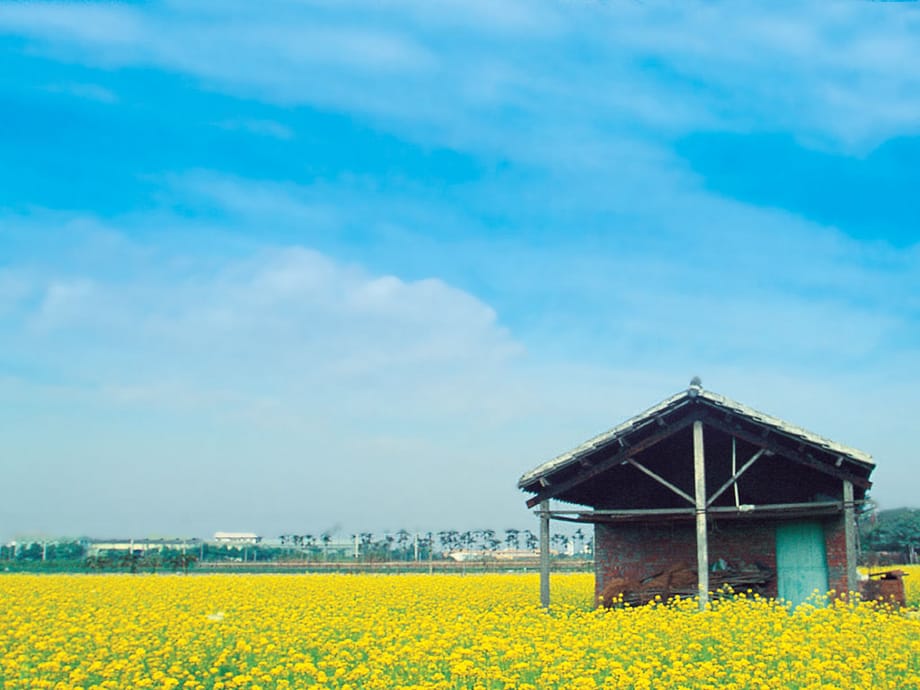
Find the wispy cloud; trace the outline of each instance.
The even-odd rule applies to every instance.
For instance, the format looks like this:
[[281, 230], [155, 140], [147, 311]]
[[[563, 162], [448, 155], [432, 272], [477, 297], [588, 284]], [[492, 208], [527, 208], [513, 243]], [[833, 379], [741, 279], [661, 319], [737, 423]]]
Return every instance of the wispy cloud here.
[[[27, 488], [61, 454], [88, 453], [84, 467], [107, 474], [94, 495], [105, 496], [109, 482], [136, 481], [153, 465], [171, 465], [168, 437], [179, 434], [183, 456], [199, 445], [225, 447], [227, 463], [258, 462], [258, 471], [247, 471], [246, 490], [294, 496], [321, 479], [326, 488], [315, 500], [317, 515], [330, 514], [362, 495], [375, 512], [382, 507], [374, 488], [389, 475], [437, 469], [445, 483], [427, 490], [435, 494], [472, 475], [485, 481], [494, 461], [484, 454], [485, 436], [520, 416], [528, 406], [525, 382], [508, 373], [525, 352], [486, 303], [436, 278], [409, 281], [340, 262], [306, 248], [291, 246], [264, 250], [215, 266], [158, 250], [137, 263], [142, 250], [112, 251], [108, 271], [96, 264], [92, 279], [80, 276], [79, 262], [71, 262], [64, 278], [49, 255], [43, 265], [8, 273], [6, 284], [25, 283], [38, 299], [0, 316], [4, 369], [0, 405], [19, 399], [20, 429], [3, 443], [11, 454], [29, 453], [36, 461], [4, 468], [6, 480]], [[47, 506], [46, 498], [25, 490], [8, 505], [12, 511], [68, 512], [80, 529], [92, 529], [94, 519], [66, 496]], [[39, 403], [69, 441], [67, 451], [51, 439], [34, 441], [35, 416], [24, 413]], [[203, 482], [215, 469], [206, 450], [181, 471], [187, 483]], [[130, 430], [138, 424], [171, 429], [163, 439], [143, 442]], [[500, 483], [488, 490], [515, 496], [510, 483]], [[252, 435], [265, 437], [259, 450], [248, 449]], [[276, 485], [279, 475], [289, 478], [291, 492]], [[425, 455], [404, 456], [409, 447], [425, 449]], [[147, 486], [152, 490], [161, 481], [150, 475]], [[119, 464], [116, 457], [128, 452], [131, 459]], [[293, 450], [302, 459], [291, 464]], [[226, 512], [214, 505], [214, 516]], [[427, 456], [437, 446], [437, 458]]]
[[[516, 522], [518, 501], [511, 480], [523, 469], [636, 412], [701, 374], [706, 385], [885, 458], [889, 480], [879, 487], [896, 501], [898, 478], [910, 472], [908, 447], [876, 430], [891, 427], [885, 415], [839, 401], [865, 395], [880, 404], [885, 394], [907, 407], [916, 403], [917, 392], [889, 374], [918, 366], [915, 338], [883, 359], [875, 353], [896, 327], [892, 316], [842, 301], [807, 299], [758, 283], [757, 271], [724, 259], [737, 254], [730, 235], [682, 238], [687, 252], [658, 257], [636, 244], [592, 261], [545, 249], [551, 259], [516, 250], [515, 260], [533, 268], [514, 277], [535, 285], [551, 271], [590, 281], [609, 274], [588, 311], [567, 322], [560, 314], [579, 307], [564, 301], [553, 308], [538, 289], [528, 294], [545, 324], [526, 321], [511, 329], [491, 304], [438, 278], [404, 279], [292, 244], [201, 256], [127, 239], [127, 218], [121, 230], [82, 220], [61, 269], [59, 248], [27, 267], [6, 269], [3, 276], [12, 310], [0, 311], [3, 359], [7, 366], [0, 401], [16, 402], [20, 421], [4, 442], [10, 454], [27, 452], [37, 461], [16, 468], [17, 486], [42, 486], [35, 474], [66, 450], [49, 438], [37, 441], [35, 423], [53, 418], [71, 453], [87, 455], [84, 464], [118, 482], [144, 480], [151, 489], [167, 481], [165, 471], [193, 452], [196, 461], [180, 468], [187, 483], [206, 482], [210, 473], [221, 472], [223, 491], [270, 492], [284, 503], [320, 481], [324, 495], [311, 494], [311, 515], [317, 520], [362, 497], [354, 518], [390, 508], [408, 524], [429, 524], [424, 503], [393, 507], [374, 490], [382, 481], [416, 485], [430, 475], [425, 494], [439, 497], [441, 521], [462, 520], [463, 506], [450, 507], [455, 484], [466, 481], [483, 487], [483, 519]], [[831, 256], [834, 242], [827, 238], [784, 265], [781, 245], [764, 259], [789, 280], [819, 255]], [[256, 527], [305, 518], [284, 511], [270, 515], [255, 511], [244, 515]], [[10, 505], [13, 512], [45, 505], [43, 496], [24, 489]], [[849, 241], [838, 241], [836, 265], [817, 262], [822, 271], [847, 270]], [[883, 270], [860, 277], [868, 294], [877, 289]], [[53, 509], [82, 515], [80, 507], [61, 496]], [[858, 369], [833, 371], [830, 361], [861, 361]], [[202, 226], [174, 216], [170, 222], [193, 234]], [[723, 265], [727, 273], [724, 283], [706, 275]], [[211, 521], [229, 514], [214, 499]], [[236, 195], [246, 196], [246, 181], [235, 180]], [[766, 240], [750, 249], [759, 253], [773, 246]], [[255, 216], [240, 215], [235, 222], [253, 223]], [[566, 328], [580, 331], [580, 342], [565, 333]], [[17, 226], [17, 218], [5, 217], [5, 228]], [[562, 342], [560, 354], [544, 343]], [[95, 525], [89, 514], [75, 524]], [[605, 362], [588, 353], [603, 349]], [[591, 293], [579, 287], [575, 300]]]
[[6, 31], [28, 34], [47, 39], [65, 35], [71, 40], [91, 45], [108, 45], [129, 44], [141, 38], [142, 15], [130, 7], [114, 5], [104, 5], [88, 3], [77, 5], [65, 3], [9, 3], [0, 8], [0, 24]]
[[[411, 524], [424, 524], [433, 504], [445, 522], [464, 518], [453, 488], [466, 482], [480, 487], [485, 520], [526, 520], [512, 482], [521, 470], [634, 413], [701, 375], [707, 386], [874, 453], [887, 467], [878, 488], [894, 502], [909, 502], [913, 453], [903, 411], [918, 406], [914, 372], [920, 369], [920, 246], [909, 234], [853, 233], [844, 214], [811, 218], [807, 208], [735, 196], [678, 144], [697, 133], [775, 134], [830, 161], [862, 157], [871, 175], [881, 141], [918, 134], [920, 71], [913, 57], [920, 29], [915, 9], [897, 4], [816, 4], [766, 8], [724, 3], [671, 7], [642, 3], [468, 2], [369, 4], [309, 3], [19, 4], [0, 6], [0, 34], [15, 36], [8, 49], [41, 76], [11, 81], [6, 146], [24, 180], [0, 210], [0, 402], [15, 413], [1, 435], [3, 458], [30, 458], [8, 469], [20, 487], [12, 512], [56, 507], [35, 487], [65, 457], [102, 480], [94, 495], [117, 508], [126, 481], [178, 492], [203, 506], [193, 487], [216, 476], [227, 495], [271, 494], [282, 508], [246, 513], [254, 527], [325, 517], [347, 504], [360, 522], [390, 509]], [[393, 482], [423, 490], [433, 503], [402, 506], [378, 487]], [[791, 166], [778, 168], [778, 183], [811, 189], [828, 179], [787, 178]], [[77, 514], [85, 500], [57, 489], [55, 502]], [[106, 108], [41, 93], [34, 85], [105, 104]], [[889, 223], [900, 228], [913, 207], [905, 202]], [[207, 507], [214, 515], [228, 515], [219, 495]]]
[[[0, 27], [33, 37], [39, 46], [90, 63], [158, 66], [187, 72], [230, 92], [258, 96], [274, 102], [355, 108], [368, 116], [430, 128], [427, 136], [470, 137], [470, 118], [490, 117], [492, 127], [515, 129], [511, 109], [526, 106], [532, 132], [563, 121], [595, 133], [615, 127], [662, 127], [677, 132], [706, 126], [745, 130], [764, 118], [816, 144], [865, 150], [897, 132], [916, 131], [920, 74], [912, 59], [919, 20], [911, 8], [895, 5], [808, 5], [786, 11], [721, 4], [668, 9], [619, 3], [598, 6], [570, 5], [563, 11], [553, 3], [511, 4], [498, 10], [478, 4], [459, 3], [431, 12], [416, 4], [371, 8], [363, 5], [360, 20], [344, 6], [338, 12], [326, 6], [279, 6], [279, 13], [247, 10], [215, 12], [202, 5], [184, 4], [145, 8], [114, 6], [21, 5], [0, 9]], [[505, 32], [501, 44], [493, 40], [494, 31]], [[584, 69], [587, 62], [606, 69]]]
[[67, 94], [94, 101], [110, 104], [119, 102], [118, 96], [112, 91], [97, 84], [85, 83], [76, 83], [71, 82], [46, 85], [44, 89], [50, 92]]
[[[534, 244], [493, 236], [477, 215], [480, 185], [473, 185], [468, 213], [458, 213], [454, 203], [412, 196], [412, 203], [391, 189], [379, 192], [360, 183], [310, 186], [256, 182], [202, 172], [173, 180], [174, 185], [192, 198], [228, 213], [233, 222], [256, 229], [269, 217], [277, 228], [295, 229], [300, 236], [332, 248], [338, 244], [329, 238], [359, 227], [367, 243], [393, 266], [409, 272], [416, 261], [447, 274], [459, 263], [488, 284], [519, 335], [531, 342], [565, 344], [601, 361], [615, 353], [643, 362], [684, 350], [706, 366], [740, 358], [807, 371], [817, 360], [838, 371], [882, 352], [911, 351], [916, 333], [914, 295], [920, 292], [920, 248], [902, 250], [882, 244], [868, 247], [833, 228], [813, 224], [782, 211], [752, 207], [705, 191], [692, 176], [663, 177], [655, 166], [632, 169], [629, 183], [617, 188], [579, 190], [586, 198], [572, 200], [575, 222], [589, 209], [615, 209], [620, 221], [616, 232], [581, 235], [577, 241], [562, 234]], [[531, 223], [526, 204], [506, 211], [514, 225]], [[518, 203], [531, 187], [507, 186]], [[783, 327], [764, 337], [764, 323], [783, 323]], [[407, 245], [412, 247], [411, 262], [398, 258]], [[585, 329], [601, 339], [585, 343]], [[514, 252], [514, 266], [508, 266], [507, 253]], [[468, 273], [458, 279], [472, 288]]]
[[40, 304], [31, 323], [43, 330], [57, 330], [74, 321], [83, 322], [92, 306], [92, 300], [94, 288], [91, 280], [85, 279], [76, 280], [54, 280], [44, 288]]
[[[265, 250], [239, 261], [226, 261], [216, 270], [207, 264], [179, 263], [180, 269], [171, 269], [169, 256], [161, 264], [146, 262], [148, 274], [122, 278], [117, 267], [111, 267], [110, 278], [62, 277], [54, 273], [8, 273], [5, 281], [13, 298], [26, 292], [39, 295], [32, 308], [8, 315], [4, 330], [20, 334], [7, 343], [40, 352], [57, 352], [60, 343], [82, 362], [81, 381], [98, 371], [98, 385], [130, 385], [171, 372], [175, 361], [183, 378], [191, 366], [201, 372], [232, 370], [238, 361], [263, 362], [264, 388], [289, 387], [292, 370], [306, 379], [373, 376], [385, 371], [397, 378], [439, 367], [488, 365], [519, 354], [522, 348], [500, 324], [494, 311], [478, 299], [435, 278], [407, 281], [392, 275], [374, 275], [357, 265], [341, 264], [309, 248], [289, 247]], [[113, 254], [112, 261], [129, 261], [130, 254]], [[251, 381], [247, 372], [240, 371], [241, 381]]]

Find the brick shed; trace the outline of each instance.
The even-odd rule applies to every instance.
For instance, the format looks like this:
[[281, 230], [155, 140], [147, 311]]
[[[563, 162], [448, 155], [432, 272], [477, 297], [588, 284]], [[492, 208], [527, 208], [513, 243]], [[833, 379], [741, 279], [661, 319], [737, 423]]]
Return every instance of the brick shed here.
[[704, 607], [709, 592], [725, 582], [743, 588], [750, 586], [766, 594], [799, 603], [816, 590], [856, 591], [856, 510], [865, 497], [874, 465], [871, 456], [706, 390], [696, 377], [689, 387], [623, 423], [521, 476], [518, 487], [531, 494], [527, 507], [539, 507], [542, 556], [541, 600], [549, 605], [549, 531], [550, 519], [594, 524], [596, 594], [619, 586], [653, 592], [698, 594]]

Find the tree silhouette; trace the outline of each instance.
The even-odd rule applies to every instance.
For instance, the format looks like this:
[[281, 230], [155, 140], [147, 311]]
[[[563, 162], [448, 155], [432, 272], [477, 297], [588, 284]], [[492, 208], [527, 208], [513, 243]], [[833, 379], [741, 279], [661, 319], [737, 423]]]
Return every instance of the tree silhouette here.
[[489, 529], [484, 529], [481, 533], [484, 549], [490, 552], [497, 550], [501, 542], [497, 539], [495, 530]]
[[406, 529], [401, 529], [396, 532], [395, 536], [397, 547], [402, 555], [402, 560], [409, 560], [409, 552], [408, 545], [412, 536]]
[[196, 557], [183, 551], [178, 553], [171, 554], [167, 559], [167, 563], [176, 571], [181, 568], [186, 575], [189, 571], [189, 567], [197, 561]]
[[448, 530], [437, 533], [442, 546], [442, 550], [446, 553], [449, 553], [455, 550], [458, 544], [459, 534], [456, 530]]
[[567, 548], [570, 542], [570, 538], [566, 535], [561, 533], [556, 533], [551, 536], [551, 543], [555, 544], [557, 551], [564, 553], [567, 553]]
[[122, 557], [119, 564], [120, 566], [128, 569], [130, 573], [137, 573], [138, 565], [141, 559], [140, 555], [133, 551], [127, 551]]
[[371, 557], [370, 548], [373, 541], [373, 533], [363, 532], [358, 535], [363, 555], [365, 560], [370, 560]]
[[93, 556], [89, 556], [85, 559], [84, 564], [87, 569], [97, 571], [103, 571], [110, 563], [109, 559], [104, 556], [97, 555]]
[[474, 533], [471, 531], [464, 531], [460, 536], [460, 544], [464, 550], [471, 550], [475, 540]]
[[158, 568], [162, 565], [162, 555], [159, 550], [146, 550], [139, 561], [139, 564], [150, 569], [151, 573], [156, 573]]
[[523, 530], [523, 536], [525, 548], [532, 551], [537, 549], [539, 545], [539, 540], [529, 529]]

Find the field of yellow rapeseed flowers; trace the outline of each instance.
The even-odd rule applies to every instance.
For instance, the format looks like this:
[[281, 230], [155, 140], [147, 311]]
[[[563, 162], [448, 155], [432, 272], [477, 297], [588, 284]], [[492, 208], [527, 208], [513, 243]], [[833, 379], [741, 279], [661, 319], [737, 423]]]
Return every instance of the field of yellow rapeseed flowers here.
[[916, 607], [920, 607], [920, 565], [896, 565], [894, 566], [885, 566], [870, 568], [861, 568], [860, 570], [865, 574], [882, 571], [895, 570], [900, 570], [905, 573], [904, 582], [906, 598], [909, 605]]
[[905, 571], [905, 586], [908, 604], [915, 606], [920, 606], [920, 565], [912, 565], [910, 566], [898, 566], [900, 569]]
[[573, 689], [612, 688], [648, 689], [905, 688], [920, 687], [920, 622], [909, 615], [891, 613], [874, 604], [801, 607], [792, 612], [770, 601], [740, 598], [717, 603], [711, 611], [696, 614], [693, 602], [606, 611], [591, 611], [591, 575], [553, 576], [554, 608], [547, 614], [537, 604], [538, 579], [531, 575], [426, 576], [320, 575], [261, 575], [143, 576], [119, 575], [0, 575], [0, 687], [73, 689], [178, 688], [349, 688]]

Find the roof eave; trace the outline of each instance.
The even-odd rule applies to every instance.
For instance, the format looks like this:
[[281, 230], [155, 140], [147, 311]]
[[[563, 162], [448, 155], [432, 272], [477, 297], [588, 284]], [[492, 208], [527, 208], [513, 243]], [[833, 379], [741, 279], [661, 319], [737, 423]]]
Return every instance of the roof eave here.
[[571, 450], [561, 454], [521, 476], [517, 486], [522, 489], [546, 476], [566, 467], [598, 449], [615, 442], [621, 437], [654, 421], [659, 416], [681, 407], [683, 403], [691, 401], [695, 397], [689, 389], [677, 393], [614, 427], [593, 437]]
[[761, 412], [731, 399], [694, 386], [675, 394], [607, 431], [597, 435], [573, 449], [557, 456], [521, 476], [517, 484], [519, 489], [533, 493], [539, 493], [543, 480], [594, 452], [615, 442], [619, 439], [688, 403], [704, 400], [713, 405], [728, 410], [753, 422], [772, 429], [776, 432], [795, 438], [861, 466], [870, 473], [876, 467], [871, 455], [857, 449], [837, 443], [773, 416]]

